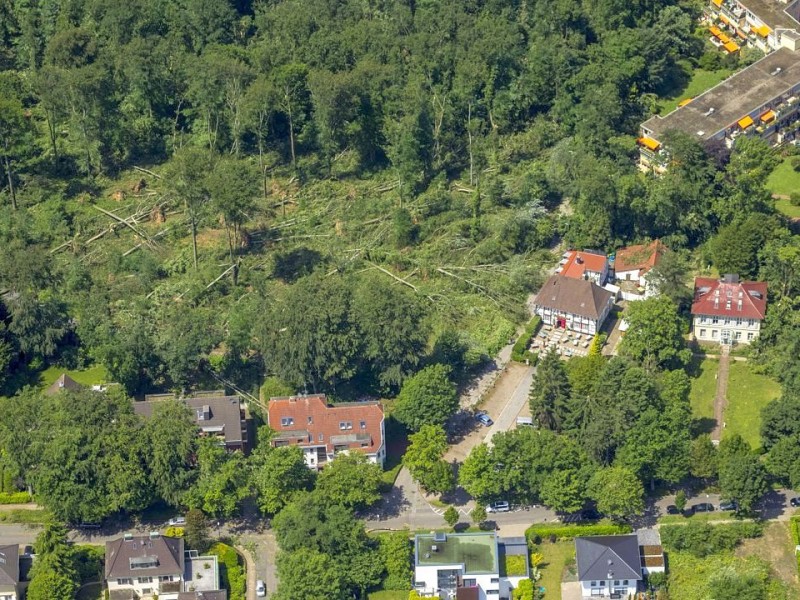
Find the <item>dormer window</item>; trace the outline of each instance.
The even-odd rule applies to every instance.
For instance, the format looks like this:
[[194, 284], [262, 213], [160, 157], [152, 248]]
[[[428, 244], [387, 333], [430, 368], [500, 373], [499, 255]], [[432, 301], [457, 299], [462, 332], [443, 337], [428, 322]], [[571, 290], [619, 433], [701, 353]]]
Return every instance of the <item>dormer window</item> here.
[[281, 425], [284, 427], [290, 426], [294, 424], [294, 419], [291, 417], [282, 417], [281, 420]]
[[362, 420], [360, 422], [360, 427], [362, 430], [366, 429], [366, 421]]
[[343, 421], [339, 423], [340, 430], [351, 430], [353, 426], [352, 425], [352, 421]]

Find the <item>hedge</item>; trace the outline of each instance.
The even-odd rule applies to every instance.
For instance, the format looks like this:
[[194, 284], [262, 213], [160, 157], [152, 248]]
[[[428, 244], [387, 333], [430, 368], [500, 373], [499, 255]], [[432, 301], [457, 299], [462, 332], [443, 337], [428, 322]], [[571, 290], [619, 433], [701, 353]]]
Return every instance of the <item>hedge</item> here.
[[690, 522], [685, 525], [663, 525], [660, 530], [663, 545], [669, 549], [687, 552], [699, 558], [725, 551], [733, 550], [743, 539], [760, 537], [763, 533], [763, 527], [760, 523], [752, 522], [747, 522], [713, 525], [702, 523]]
[[216, 543], [209, 550], [208, 554], [217, 556], [220, 564], [220, 574], [221, 584], [228, 592], [228, 596], [229, 600], [245, 600], [245, 594], [246, 580], [244, 570], [239, 561], [239, 555], [232, 547], [222, 543]]
[[24, 491], [19, 492], [12, 492], [14, 493], [4, 492], [0, 493], [0, 505], [17, 504], [23, 504], [30, 503], [32, 499], [29, 493]]
[[625, 524], [602, 523], [598, 524], [589, 524], [583, 525], [579, 524], [569, 525], [534, 525], [526, 530], [526, 537], [530, 540], [537, 536], [544, 539], [554, 535], [559, 540], [570, 540], [576, 537], [585, 536], [626, 534], [632, 532], [632, 526]]
[[792, 516], [790, 519], [790, 529], [792, 540], [795, 546], [800, 545], [800, 516]]
[[537, 332], [541, 324], [541, 318], [535, 315], [528, 324], [512, 348], [511, 359], [517, 362], [525, 362], [527, 358], [531, 365], [535, 365], [538, 359], [538, 355], [530, 351], [529, 347], [532, 339]]

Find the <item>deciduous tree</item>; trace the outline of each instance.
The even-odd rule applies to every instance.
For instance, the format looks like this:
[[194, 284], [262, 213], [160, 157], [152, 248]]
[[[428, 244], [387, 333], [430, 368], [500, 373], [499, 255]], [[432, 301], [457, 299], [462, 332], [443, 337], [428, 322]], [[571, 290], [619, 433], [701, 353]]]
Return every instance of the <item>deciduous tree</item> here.
[[394, 415], [397, 419], [406, 425], [413, 431], [419, 431], [427, 425], [443, 426], [458, 408], [458, 398], [455, 385], [449, 378], [451, 370], [449, 366], [436, 364], [427, 367], [405, 381], [398, 397]]

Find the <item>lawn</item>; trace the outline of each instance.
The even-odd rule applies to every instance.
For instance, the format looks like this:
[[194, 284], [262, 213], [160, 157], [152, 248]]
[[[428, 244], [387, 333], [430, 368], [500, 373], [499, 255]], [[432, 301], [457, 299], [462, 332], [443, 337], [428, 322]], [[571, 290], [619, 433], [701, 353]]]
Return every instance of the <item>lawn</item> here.
[[778, 383], [767, 376], [755, 373], [747, 362], [731, 361], [728, 385], [727, 404], [724, 416], [723, 438], [739, 433], [754, 449], [760, 447], [761, 443], [760, 436], [761, 410], [767, 403], [780, 395], [780, 387]]
[[[795, 172], [790, 163], [790, 159], [787, 158], [773, 170], [767, 181], [767, 188], [774, 194], [784, 195], [788, 196], [790, 193], [800, 191], [800, 172]], [[789, 205], [797, 214], [792, 216], [800, 216], [800, 207], [794, 207]]]
[[691, 384], [690, 399], [695, 428], [697, 433], [710, 433], [714, 426], [714, 401], [717, 382], [716, 377], [718, 370], [718, 360], [698, 357], [693, 357], [689, 371], [692, 375]]
[[[695, 522], [705, 522], [727, 520], [734, 518], [734, 513], [731, 511], [719, 512], [721, 511], [715, 511], [708, 513], [696, 513], [688, 517], [681, 515], [667, 515], [663, 516], [658, 519], [659, 524], [684, 524], [690, 521]], [[687, 501], [687, 507], [700, 502], [705, 501], [703, 497], [691, 498]]]
[[40, 373], [39, 378], [39, 382], [42, 387], [46, 387], [52, 384], [63, 373], [67, 373], [74, 381], [85, 386], [99, 385], [110, 381], [110, 375], [104, 366], [100, 365], [96, 365], [87, 369], [79, 370], [69, 370], [62, 367], [52, 366]]
[[794, 547], [789, 531], [788, 522], [774, 521], [768, 524], [764, 531], [763, 536], [750, 539], [745, 539], [735, 551], [736, 556], [743, 558], [754, 556], [767, 560], [775, 574], [791, 589], [798, 590], [797, 562], [795, 556]]
[[760, 557], [752, 556], [745, 558], [738, 558], [731, 553], [724, 553], [712, 555], [702, 559], [683, 552], [670, 552], [668, 556], [669, 564], [669, 592], [670, 598], [708, 598], [708, 583], [710, 579], [727, 570], [734, 570], [740, 574], [749, 574], [760, 580], [768, 582], [767, 594], [763, 600], [774, 600], [787, 598], [785, 587], [781, 581], [770, 577], [771, 572], [770, 565]]
[[731, 75], [732, 71], [728, 69], [723, 69], [716, 71], [709, 71], [702, 69], [695, 69], [685, 89], [673, 96], [658, 100], [658, 113], [663, 116], [675, 109], [680, 101], [689, 98], [695, 97], [719, 83], [726, 78]]
[[368, 593], [368, 600], [408, 600], [409, 595], [409, 591], [385, 590], [373, 592]]
[[537, 584], [545, 589], [545, 600], [561, 600], [561, 584], [565, 567], [575, 563], [575, 548], [574, 541], [563, 541], [554, 543], [544, 543], [534, 548], [533, 552], [542, 552], [545, 561], [540, 566], [542, 577]]
[[46, 522], [49, 517], [48, 511], [41, 509], [13, 509], [11, 510], [0, 510], [0, 523], [36, 524], [41, 524]]
[[76, 600], [100, 600], [104, 597], [102, 584], [98, 582], [96, 583], [88, 583], [80, 587], [76, 595]]
[[779, 198], [775, 200], [775, 206], [778, 211], [783, 214], [787, 217], [792, 218], [800, 218], [800, 206], [792, 205], [788, 199]]

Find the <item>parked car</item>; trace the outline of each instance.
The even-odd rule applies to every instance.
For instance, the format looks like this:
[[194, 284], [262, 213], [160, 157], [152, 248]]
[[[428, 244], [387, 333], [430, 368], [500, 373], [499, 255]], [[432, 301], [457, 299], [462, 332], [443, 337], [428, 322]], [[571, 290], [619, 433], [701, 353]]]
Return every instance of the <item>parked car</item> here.
[[485, 426], [489, 427], [489, 426], [493, 425], [493, 420], [485, 413], [478, 413], [474, 416], [479, 422]]
[[173, 527], [176, 526], [182, 526], [186, 524], [186, 518], [183, 516], [172, 517], [168, 522], [168, 525]]
[[738, 503], [733, 500], [729, 501], [723, 501], [720, 503], [719, 510], [722, 511], [734, 511], [738, 510]]
[[795, 497], [790, 500], [791, 507], [800, 507], [800, 497]]
[[510, 512], [510, 505], [508, 501], [497, 501], [492, 503], [487, 506], [486, 511], [488, 513]]
[[102, 523], [86, 522], [82, 522], [77, 525], [77, 529], [88, 530], [97, 530], [102, 528]]
[[713, 512], [714, 508], [713, 504], [709, 503], [700, 503], [692, 506], [691, 508], [693, 512]]
[[680, 511], [678, 510], [677, 506], [673, 505], [668, 505], [666, 508], [666, 513], [669, 515], [679, 515]]
[[266, 589], [265, 584], [263, 580], [257, 580], [256, 585], [256, 589], [255, 587], [257, 597], [266, 597]]
[[592, 521], [601, 519], [604, 516], [594, 508], [588, 508], [581, 511], [581, 520]]

